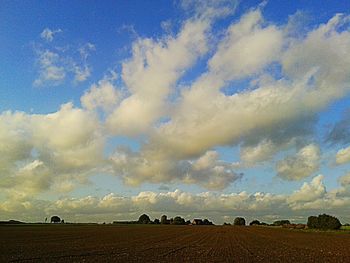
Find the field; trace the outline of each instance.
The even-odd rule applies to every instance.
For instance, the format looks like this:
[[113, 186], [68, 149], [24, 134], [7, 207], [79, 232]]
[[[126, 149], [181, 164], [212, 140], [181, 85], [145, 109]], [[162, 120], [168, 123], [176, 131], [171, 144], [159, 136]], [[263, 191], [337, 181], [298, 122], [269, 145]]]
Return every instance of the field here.
[[121, 225], [14, 225], [10, 226], [0, 226], [0, 262], [350, 262], [350, 235], [349, 231], [331, 232], [323, 232], [303, 231], [266, 227], [203, 226]]

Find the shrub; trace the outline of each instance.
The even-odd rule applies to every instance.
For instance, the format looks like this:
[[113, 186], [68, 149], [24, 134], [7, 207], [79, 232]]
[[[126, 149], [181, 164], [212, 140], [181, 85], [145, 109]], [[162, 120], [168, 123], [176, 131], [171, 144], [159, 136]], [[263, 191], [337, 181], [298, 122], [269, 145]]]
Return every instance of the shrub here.
[[236, 217], [234, 220], [234, 225], [241, 226], [245, 226], [246, 223], [244, 218], [240, 217]]
[[308, 219], [307, 226], [310, 228], [326, 230], [335, 230], [340, 229], [341, 225], [340, 220], [335, 217], [326, 214], [322, 214], [317, 217], [315, 216], [310, 216]]
[[289, 220], [278, 220], [274, 222], [273, 225], [274, 226], [282, 226], [287, 224], [287, 225], [291, 224]]
[[151, 221], [148, 215], [144, 214], [140, 216], [138, 220], [138, 223], [143, 224], [149, 224]]
[[160, 224], [160, 220], [156, 218], [155, 220], [154, 218], [154, 224]]
[[261, 224], [260, 221], [256, 220], [254, 220], [248, 224], [251, 226], [256, 225], [260, 225]]

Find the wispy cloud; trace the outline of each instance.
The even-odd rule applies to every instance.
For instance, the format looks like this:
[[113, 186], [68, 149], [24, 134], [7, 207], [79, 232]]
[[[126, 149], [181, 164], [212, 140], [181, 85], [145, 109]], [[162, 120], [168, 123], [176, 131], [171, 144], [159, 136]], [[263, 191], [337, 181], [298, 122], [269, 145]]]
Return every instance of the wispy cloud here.
[[[87, 60], [90, 55], [96, 49], [94, 44], [88, 42], [79, 48], [65, 47], [65, 48], [55, 45], [44, 46], [40, 43], [36, 44], [35, 53], [38, 55], [36, 63], [38, 68], [38, 76], [33, 83], [36, 86], [57, 86], [63, 84], [67, 78], [73, 78], [73, 83], [78, 83], [86, 81], [90, 76], [93, 68], [89, 65]], [[46, 28], [41, 34], [41, 38], [48, 42], [52, 42], [54, 35], [63, 31], [59, 30], [52, 31]]]
[[52, 30], [48, 28], [46, 28], [41, 32], [40, 37], [48, 42], [52, 42], [54, 40], [54, 36], [59, 33], [60, 33], [64, 32], [60, 29]]

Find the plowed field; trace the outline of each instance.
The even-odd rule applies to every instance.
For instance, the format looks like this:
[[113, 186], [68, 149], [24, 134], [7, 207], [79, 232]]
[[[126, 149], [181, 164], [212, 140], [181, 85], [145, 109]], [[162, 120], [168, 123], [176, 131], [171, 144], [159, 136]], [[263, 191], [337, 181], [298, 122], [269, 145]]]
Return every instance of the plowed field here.
[[205, 226], [164, 226], [120, 225], [21, 225], [17, 226], [0, 226], [0, 262], [350, 262], [350, 232], [310, 232], [278, 228], [262, 227]]

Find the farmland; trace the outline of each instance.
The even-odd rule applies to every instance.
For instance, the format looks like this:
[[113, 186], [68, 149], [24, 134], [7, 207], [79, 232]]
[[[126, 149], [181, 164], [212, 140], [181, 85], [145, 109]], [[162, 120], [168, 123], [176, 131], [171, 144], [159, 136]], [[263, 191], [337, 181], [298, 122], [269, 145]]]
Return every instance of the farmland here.
[[122, 225], [51, 225], [22, 225], [0, 226], [0, 262], [112, 262], [155, 262], [159, 261], [174, 262], [350, 262], [350, 235], [349, 231], [328, 232], [306, 231], [267, 227], [205, 226]]

